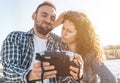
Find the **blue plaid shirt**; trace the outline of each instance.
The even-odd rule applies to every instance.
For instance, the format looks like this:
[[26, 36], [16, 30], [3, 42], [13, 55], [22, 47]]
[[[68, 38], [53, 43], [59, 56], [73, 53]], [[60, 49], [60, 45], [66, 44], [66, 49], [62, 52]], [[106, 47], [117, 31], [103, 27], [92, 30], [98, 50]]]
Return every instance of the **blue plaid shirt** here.
[[[29, 69], [30, 66], [33, 58], [34, 52], [33, 33], [34, 35], [33, 29], [29, 30], [31, 31], [26, 32], [22, 32], [18, 31], [14, 32], [11, 32], [4, 41], [3, 43], [1, 52], [2, 56], [2, 64], [4, 68], [3, 71], [4, 76], [5, 80], [5, 82], [10, 83], [28, 83], [26, 77], [27, 79], [27, 75], [30, 70]], [[50, 33], [50, 34], [47, 41], [47, 50], [50, 51], [54, 51], [58, 50], [61, 51], [60, 43], [59, 45], [58, 42], [60, 42], [60, 38], [54, 34]], [[58, 83], [60, 82], [57, 78], [53, 78], [49, 80], [50, 82], [48, 83]], [[75, 83], [76, 82], [72, 79], [74, 78], [68, 77], [64, 83], [69, 83], [67, 82], [71, 80], [71, 83]]]

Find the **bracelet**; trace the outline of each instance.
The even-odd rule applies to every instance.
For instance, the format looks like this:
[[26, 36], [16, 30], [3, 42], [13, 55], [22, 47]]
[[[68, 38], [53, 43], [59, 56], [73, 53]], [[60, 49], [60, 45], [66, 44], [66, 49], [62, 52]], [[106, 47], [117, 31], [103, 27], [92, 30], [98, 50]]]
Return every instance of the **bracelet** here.
[[79, 81], [83, 79], [83, 74], [82, 77], [78, 79]]
[[78, 81], [80, 83], [80, 82], [83, 78], [83, 74], [81, 78], [78, 77], [78, 80], [75, 81]]
[[29, 81], [29, 75], [32, 70], [30, 70], [27, 75], [26, 78], [28, 83], [34, 83], [34, 81]]

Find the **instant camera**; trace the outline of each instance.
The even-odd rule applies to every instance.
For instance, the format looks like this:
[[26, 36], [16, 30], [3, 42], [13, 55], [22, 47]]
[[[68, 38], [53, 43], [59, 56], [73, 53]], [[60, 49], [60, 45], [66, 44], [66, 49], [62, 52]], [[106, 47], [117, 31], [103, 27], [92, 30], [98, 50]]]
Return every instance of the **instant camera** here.
[[63, 52], [51, 52], [43, 51], [45, 52], [36, 53], [36, 60], [38, 60], [42, 62], [49, 62], [50, 64], [55, 66], [55, 70], [57, 70], [57, 76], [70, 76], [70, 72], [69, 74], [70, 68], [69, 70], [70, 65], [75, 66], [76, 66], [74, 62], [73, 63], [74, 56], [73, 58], [73, 53], [69, 51]]

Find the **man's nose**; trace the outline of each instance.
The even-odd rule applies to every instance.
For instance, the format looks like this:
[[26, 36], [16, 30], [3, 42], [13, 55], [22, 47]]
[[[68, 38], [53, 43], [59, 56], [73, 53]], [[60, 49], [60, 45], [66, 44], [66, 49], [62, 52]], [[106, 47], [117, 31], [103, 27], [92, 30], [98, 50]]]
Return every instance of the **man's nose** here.
[[47, 18], [46, 21], [48, 23], [52, 22], [51, 21], [51, 18]]

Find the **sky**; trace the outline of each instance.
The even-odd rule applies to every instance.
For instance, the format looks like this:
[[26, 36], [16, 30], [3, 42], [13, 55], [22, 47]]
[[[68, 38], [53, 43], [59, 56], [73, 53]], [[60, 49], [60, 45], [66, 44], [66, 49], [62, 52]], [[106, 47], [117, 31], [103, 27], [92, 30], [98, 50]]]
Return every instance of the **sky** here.
[[[119, 0], [48, 0], [52, 2], [56, 5], [57, 11], [57, 16], [64, 11], [70, 10], [74, 10], [79, 11], [84, 13], [88, 16], [92, 23], [95, 29], [97, 34], [99, 35], [101, 42], [104, 45], [102, 46], [111, 45], [115, 45], [120, 44], [120, 30], [119, 32], [120, 24], [120, 9]], [[3, 41], [7, 36], [10, 32], [15, 31], [26, 31], [30, 30], [33, 26], [33, 21], [31, 17], [33, 12], [34, 12], [36, 8], [40, 3], [44, 1], [45, 0], [0, 0], [0, 21], [1, 19], [0, 28], [0, 48], [1, 46]], [[61, 26], [53, 30], [53, 32], [59, 35], [61, 34]]]

